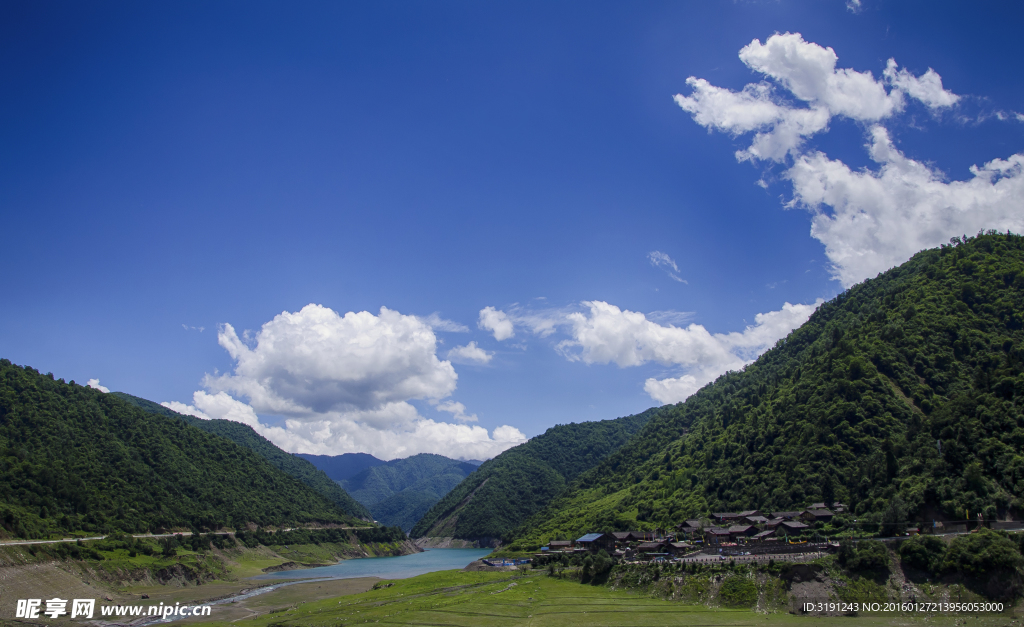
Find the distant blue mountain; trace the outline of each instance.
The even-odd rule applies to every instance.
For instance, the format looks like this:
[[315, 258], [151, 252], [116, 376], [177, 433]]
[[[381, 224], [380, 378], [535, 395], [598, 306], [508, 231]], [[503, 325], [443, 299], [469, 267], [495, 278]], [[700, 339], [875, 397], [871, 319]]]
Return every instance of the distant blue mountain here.
[[296, 456], [306, 460], [325, 473], [328, 477], [337, 482], [343, 482], [372, 467], [386, 464], [386, 462], [366, 453], [348, 453], [335, 456], [324, 455], [296, 454]]
[[429, 509], [478, 467], [482, 462], [476, 460], [462, 461], [431, 454], [421, 454], [385, 462], [365, 453], [352, 453], [336, 456], [299, 454], [338, 483], [358, 502], [367, 507], [377, 521], [389, 526], [399, 526], [407, 533]]

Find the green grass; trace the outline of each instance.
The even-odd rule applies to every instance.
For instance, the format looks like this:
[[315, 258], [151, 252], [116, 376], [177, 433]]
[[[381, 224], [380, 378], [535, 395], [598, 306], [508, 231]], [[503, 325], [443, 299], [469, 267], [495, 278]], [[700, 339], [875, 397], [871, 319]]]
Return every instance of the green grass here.
[[[537, 571], [526, 573], [445, 571], [392, 582], [392, 586], [363, 593], [296, 604], [243, 622], [248, 627], [331, 627], [360, 624], [449, 626], [454, 627], [602, 627], [655, 627], [683, 625], [800, 625], [808, 627], [822, 625], [953, 625], [956, 620], [963, 621], [964, 615], [925, 616], [887, 615], [844, 617], [799, 616], [783, 612], [759, 613], [748, 610], [714, 609], [598, 586], [581, 585], [573, 581], [549, 577]], [[969, 617], [972, 625], [1010, 625], [1012, 615]], [[741, 588], [736, 591], [738, 596], [749, 596], [749, 591]]]

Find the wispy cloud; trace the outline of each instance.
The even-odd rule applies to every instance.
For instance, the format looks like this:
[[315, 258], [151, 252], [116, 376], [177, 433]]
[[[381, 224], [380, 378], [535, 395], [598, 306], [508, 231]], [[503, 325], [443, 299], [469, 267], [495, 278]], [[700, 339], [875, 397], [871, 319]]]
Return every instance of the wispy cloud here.
[[687, 281], [678, 276], [679, 270], [677, 263], [667, 254], [657, 250], [649, 252], [647, 256], [652, 266], [663, 268], [670, 277], [674, 280], [681, 283], [687, 284]]
[[471, 331], [467, 326], [448, 319], [441, 318], [436, 311], [428, 316], [419, 318], [421, 321], [435, 331], [465, 333]]

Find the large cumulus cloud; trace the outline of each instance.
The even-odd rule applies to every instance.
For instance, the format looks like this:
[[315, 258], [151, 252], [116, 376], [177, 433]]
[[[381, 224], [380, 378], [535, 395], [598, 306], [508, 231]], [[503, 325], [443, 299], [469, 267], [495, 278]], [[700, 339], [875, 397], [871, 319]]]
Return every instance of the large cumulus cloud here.
[[[944, 243], [954, 236], [991, 228], [1020, 231], [1024, 226], [1024, 155], [1016, 154], [971, 167], [969, 179], [949, 181], [942, 171], [906, 156], [894, 145], [884, 124], [893, 123], [912, 99], [937, 115], [958, 105], [962, 97], [944, 88], [940, 75], [932, 68], [917, 76], [890, 59], [877, 79], [871, 72], [837, 67], [838, 56], [834, 50], [804, 40], [798, 32], [772, 35], [763, 44], [756, 39], [739, 51], [740, 61], [767, 79], [735, 91], [715, 86], [703, 79], [689, 77], [690, 95], [675, 95], [675, 100], [699, 125], [736, 136], [753, 134], [748, 146], [736, 152], [737, 159], [787, 164], [783, 177], [793, 185], [793, 200], [787, 206], [804, 208], [813, 213], [811, 235], [824, 244], [834, 277], [847, 287], [903, 262], [918, 251]], [[865, 128], [867, 152], [877, 168], [857, 170], [805, 146], [808, 138], [825, 131], [836, 116], [853, 120]]]
[[[455, 391], [458, 377], [451, 363], [437, 358], [437, 339], [428, 321], [382, 307], [378, 315], [367, 312], [349, 312], [342, 316], [327, 307], [311, 304], [296, 312], [283, 312], [262, 326], [251, 343], [244, 342], [229, 323], [222, 326], [217, 339], [236, 363], [232, 372], [217, 376], [207, 375], [203, 380], [204, 388], [193, 395], [193, 404], [164, 403], [172, 409], [207, 418], [222, 418], [243, 422], [290, 452], [329, 454], [367, 452], [386, 459], [428, 452], [464, 458], [488, 458], [526, 439], [517, 429], [503, 424], [490, 434], [485, 428], [424, 418], [410, 401], [421, 400], [463, 421], [475, 420], [460, 402], [442, 401]], [[259, 414], [284, 417], [283, 426], [270, 426]]]

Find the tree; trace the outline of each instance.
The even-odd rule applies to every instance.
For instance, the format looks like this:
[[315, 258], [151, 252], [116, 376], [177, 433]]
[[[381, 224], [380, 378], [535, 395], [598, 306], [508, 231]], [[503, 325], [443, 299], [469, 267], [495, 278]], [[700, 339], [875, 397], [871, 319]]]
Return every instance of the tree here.
[[882, 518], [882, 536], [895, 536], [903, 533], [906, 527], [907, 519], [907, 509], [905, 504], [898, 494], [890, 499], [884, 512]]

